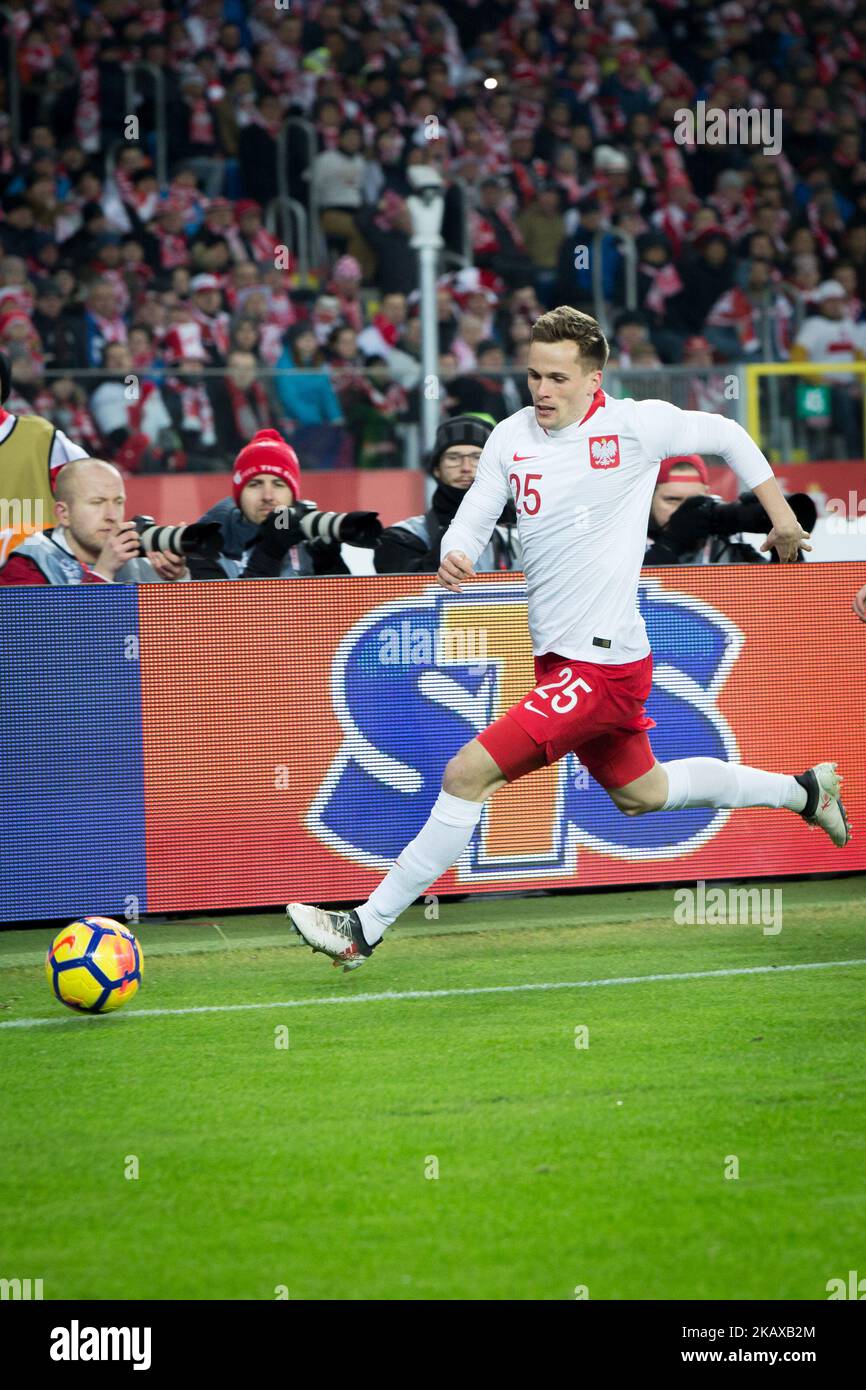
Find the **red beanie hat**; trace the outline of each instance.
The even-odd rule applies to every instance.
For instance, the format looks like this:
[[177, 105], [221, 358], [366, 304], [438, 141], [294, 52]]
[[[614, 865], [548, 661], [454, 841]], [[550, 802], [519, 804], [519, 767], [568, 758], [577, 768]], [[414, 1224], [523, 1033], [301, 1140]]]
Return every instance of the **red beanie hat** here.
[[[709, 481], [708, 471], [705, 463], [701, 456], [697, 454], [680, 456], [671, 456], [662, 460], [657, 480], [657, 485], [664, 484], [670, 481], [672, 469], [680, 465], [688, 465], [697, 472], [701, 481], [707, 486]], [[691, 481], [689, 475], [684, 473], [681, 477], [677, 475], [678, 480]]]
[[266, 429], [257, 432], [251, 441], [240, 451], [235, 461], [232, 477], [232, 492], [235, 502], [239, 505], [241, 492], [250, 480], [259, 474], [268, 473], [277, 475], [287, 482], [293, 493], [293, 500], [297, 501], [300, 495], [300, 465], [296, 453], [276, 430]]

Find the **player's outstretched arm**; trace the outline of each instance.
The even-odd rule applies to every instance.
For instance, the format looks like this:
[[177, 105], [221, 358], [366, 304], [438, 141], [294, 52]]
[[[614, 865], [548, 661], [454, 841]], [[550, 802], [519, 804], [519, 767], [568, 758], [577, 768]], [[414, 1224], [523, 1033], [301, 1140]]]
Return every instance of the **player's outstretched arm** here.
[[[441, 540], [440, 559], [457, 554], [468, 567], [462, 574], [450, 574], [448, 588], [471, 576], [472, 568], [487, 546], [495, 525], [511, 495], [499, 457], [502, 434], [502, 423], [494, 429], [485, 445], [480, 458], [475, 478], [462, 500], [450, 525]], [[446, 583], [442, 578], [444, 564], [440, 570], [440, 582]]]
[[681, 410], [670, 403], [652, 400], [636, 403], [637, 422], [644, 447], [651, 459], [663, 458], [675, 453], [711, 453], [721, 456], [761, 503], [771, 520], [772, 528], [760, 550], [776, 548], [780, 561], [787, 563], [797, 561], [800, 549], [809, 550], [808, 533], [803, 530], [780, 489], [767, 459], [739, 422], [709, 412]]

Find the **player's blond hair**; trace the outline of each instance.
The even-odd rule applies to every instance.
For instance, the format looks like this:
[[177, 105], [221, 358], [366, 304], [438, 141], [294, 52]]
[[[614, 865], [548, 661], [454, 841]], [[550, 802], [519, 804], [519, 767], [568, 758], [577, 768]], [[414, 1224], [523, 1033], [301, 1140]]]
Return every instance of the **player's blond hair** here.
[[593, 370], [603, 370], [609, 358], [609, 348], [606, 338], [597, 321], [589, 315], [567, 305], [549, 310], [537, 319], [531, 330], [530, 342], [551, 343], [563, 341], [574, 341], [578, 348], [580, 360]]

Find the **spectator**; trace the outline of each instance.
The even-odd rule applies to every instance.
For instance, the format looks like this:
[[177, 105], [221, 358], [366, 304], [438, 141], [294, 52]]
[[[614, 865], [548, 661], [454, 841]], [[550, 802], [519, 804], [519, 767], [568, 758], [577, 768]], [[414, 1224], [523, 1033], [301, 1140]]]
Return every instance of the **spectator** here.
[[565, 223], [562, 210], [562, 192], [556, 184], [545, 184], [540, 188], [536, 199], [518, 215], [516, 221], [528, 253], [536, 269], [534, 284], [540, 298], [546, 307], [551, 307], [551, 294], [556, 280], [559, 252], [565, 233]]
[[656, 370], [663, 366], [661, 359], [654, 345], [650, 342], [636, 344], [631, 355], [631, 365], [634, 370]]
[[189, 330], [193, 325], [181, 324], [172, 329], [167, 336], [164, 352], [166, 375], [161, 387], [164, 402], [183, 451], [183, 468], [198, 472], [218, 470], [224, 468], [224, 459], [218, 448], [213, 409], [202, 371], [207, 359], [200, 335]]
[[334, 266], [332, 277], [328, 287], [329, 292], [337, 299], [340, 319], [357, 333], [361, 331], [363, 324], [363, 309], [360, 296], [360, 290], [362, 279], [362, 270], [358, 261], [353, 257], [348, 255], [339, 258]]
[[475, 368], [477, 361], [477, 348], [484, 339], [485, 325], [482, 319], [475, 314], [465, 313], [460, 316], [457, 334], [452, 341], [451, 350], [457, 359], [458, 365], [462, 371], [470, 371]]
[[354, 328], [345, 323], [341, 322], [334, 325], [328, 336], [326, 347], [327, 361], [333, 388], [342, 407], [342, 393], [346, 386], [354, 383], [362, 366], [361, 358], [357, 346], [357, 334]]
[[224, 161], [219, 142], [220, 125], [205, 75], [193, 68], [181, 81], [180, 89], [183, 114], [178, 121], [176, 146], [181, 156], [196, 175], [204, 180], [205, 194], [215, 199], [221, 192], [224, 175]]
[[[563, 237], [559, 252], [553, 301], [560, 304], [568, 304], [594, 314], [594, 293], [591, 266], [593, 256], [600, 252], [602, 268], [601, 274], [604, 297], [610, 301], [615, 301], [620, 276], [621, 256], [614, 237], [604, 229], [600, 204], [593, 197], [580, 205], [580, 222], [574, 234]], [[600, 233], [600, 239], [597, 246], [596, 238]]]
[[21, 195], [7, 198], [4, 207], [4, 219], [0, 225], [0, 241], [4, 254], [28, 257], [32, 255], [37, 245], [37, 237], [35, 231], [35, 220], [33, 210]]
[[[474, 479], [483, 448], [495, 424], [491, 417], [464, 415], [445, 422], [439, 427], [427, 467], [437, 484], [429, 508], [423, 515], [413, 516], [385, 529], [376, 546], [374, 557], [377, 573], [434, 573], [439, 569], [441, 540]], [[489, 543], [475, 563], [475, 572], [520, 569], [522, 562], [513, 503], [509, 502], [495, 527]]]
[[401, 338], [407, 319], [407, 298], [402, 292], [391, 292], [383, 296], [380, 310], [373, 315], [372, 321], [358, 337], [358, 349], [366, 356], [380, 356], [384, 358], [395, 381], [405, 390], [411, 390], [420, 382], [421, 372], [418, 362], [400, 347]]
[[354, 442], [356, 464], [361, 467], [396, 467], [400, 465], [398, 426], [407, 414], [409, 403], [407, 393], [392, 377], [389, 365], [384, 356], [374, 355], [364, 359], [364, 366], [350, 382], [344, 381], [340, 399], [347, 426]]
[[[277, 363], [277, 394], [285, 415], [297, 424], [304, 425], [342, 424], [342, 412], [327, 370], [314, 370], [325, 366], [325, 357], [309, 324], [298, 324], [285, 335], [283, 352]], [[304, 371], [304, 376], [289, 376], [284, 374], [291, 371]]]
[[[406, 142], [404, 136], [394, 126], [377, 132], [373, 145], [374, 157], [367, 162], [362, 189], [364, 203], [374, 207], [385, 192], [391, 191], [401, 197], [407, 197], [412, 190], [407, 177], [404, 156]], [[385, 110], [390, 116], [390, 107]]]
[[220, 278], [210, 274], [201, 274], [193, 277], [190, 284], [191, 294], [191, 304], [190, 315], [199, 327], [208, 365], [219, 366], [225, 362], [229, 347], [230, 325], [230, 315], [221, 307], [223, 298]]
[[699, 335], [693, 335], [684, 341], [682, 349], [682, 366], [695, 369], [695, 373], [689, 380], [686, 408], [728, 415], [732, 412], [724, 374], [712, 371], [714, 364], [713, 349], [708, 339]]
[[522, 407], [523, 401], [513, 379], [505, 375], [506, 360], [502, 347], [493, 339], [486, 339], [478, 343], [476, 354], [476, 370], [470, 375], [461, 375], [451, 382], [448, 393], [454, 401], [454, 409], [457, 414], [485, 414], [496, 420], [503, 419]]
[[[866, 353], [866, 330], [850, 318], [845, 288], [835, 280], [828, 280], [821, 284], [815, 295], [818, 312], [810, 315], [801, 326], [791, 351], [791, 360], [841, 363], [862, 360]], [[863, 442], [861, 425], [862, 409], [862, 388], [855, 381], [852, 374], [841, 372], [817, 376], [818, 383], [830, 387], [833, 427], [843, 438], [846, 456], [852, 459], [862, 457]]]
[[375, 269], [372, 276], [382, 295], [397, 293], [407, 295], [417, 288], [418, 280], [418, 265], [417, 252], [411, 245], [413, 226], [408, 204], [398, 193], [389, 188], [381, 197], [376, 210], [369, 210], [359, 216], [358, 223], [367, 245], [375, 255]]
[[88, 365], [94, 367], [102, 366], [106, 359], [106, 351], [109, 344], [125, 344], [127, 337], [127, 325], [119, 310], [118, 293], [115, 287], [103, 281], [97, 281], [91, 287], [87, 295], [84, 329], [86, 337], [86, 360]]
[[[251, 262], [257, 265], [261, 264], [274, 265], [278, 241], [264, 226], [262, 219], [262, 209], [258, 203], [250, 199], [238, 200], [234, 208], [236, 227], [229, 230], [226, 235], [236, 262]], [[284, 268], [294, 270], [294, 259], [290, 258], [289, 262]]]
[[124, 521], [125, 489], [121, 473], [111, 464], [97, 458], [71, 462], [61, 469], [55, 487], [55, 509], [58, 525], [28, 536], [0, 569], [0, 585], [53, 585], [68, 586], [84, 584], [162, 582], [190, 579], [184, 558], [154, 553], [149, 559], [142, 556], [139, 536], [133, 523]]
[[133, 376], [130, 350], [126, 342], [111, 342], [106, 345], [104, 359], [105, 376], [91, 396], [90, 407], [95, 422], [106, 445], [122, 468], [132, 473], [159, 471], [165, 466], [174, 467], [176, 463], [172, 425], [161, 391], [155, 382]]
[[135, 373], [142, 374], [158, 375], [158, 369], [156, 365], [156, 347], [152, 330], [145, 324], [134, 324], [129, 331], [127, 342], [130, 352], [132, 368]]
[[240, 317], [232, 321], [230, 340], [230, 351], [235, 350], [253, 354], [258, 359], [261, 333], [259, 324], [255, 319], [247, 317]]
[[357, 220], [363, 205], [362, 191], [365, 173], [365, 162], [362, 152], [363, 135], [360, 126], [347, 122], [341, 127], [337, 148], [320, 152], [313, 161], [311, 172], [312, 191], [319, 210], [321, 227], [329, 243], [338, 245], [340, 251], [352, 255], [361, 264], [364, 281], [371, 279], [375, 267], [369, 245], [358, 229]]
[[639, 311], [626, 310], [617, 317], [613, 339], [611, 345], [611, 360], [610, 364], [626, 370], [632, 365], [632, 355], [640, 347], [646, 346], [649, 342], [649, 329], [646, 316]]
[[694, 243], [696, 255], [683, 273], [683, 289], [669, 301], [668, 307], [670, 327], [685, 334], [699, 334], [704, 330], [708, 315], [715, 304], [733, 285], [734, 267], [729, 238], [717, 227], [711, 227], [699, 234]]
[[250, 114], [250, 121], [240, 129], [239, 142], [239, 163], [243, 170], [244, 192], [246, 197], [265, 207], [278, 193], [277, 165], [278, 155], [278, 138], [283, 123], [282, 106], [279, 97], [273, 94], [265, 93]]
[[45, 413], [58, 430], [81, 445], [87, 456], [98, 457], [101, 447], [99, 432], [89, 409], [85, 390], [69, 376], [53, 380], [48, 389], [48, 399], [45, 404]]
[[474, 264], [482, 269], [492, 269], [510, 286], [533, 280], [534, 269], [519, 229], [508, 211], [505, 203], [506, 185], [499, 177], [488, 177], [482, 181], [480, 188], [480, 200], [478, 208], [471, 218], [473, 228], [472, 239]]
[[228, 354], [226, 375], [218, 379], [210, 379], [208, 385], [213, 411], [215, 429], [223, 459], [233, 457], [257, 431], [275, 426], [274, 412], [265, 388], [257, 378], [258, 368], [254, 353], [235, 350]]

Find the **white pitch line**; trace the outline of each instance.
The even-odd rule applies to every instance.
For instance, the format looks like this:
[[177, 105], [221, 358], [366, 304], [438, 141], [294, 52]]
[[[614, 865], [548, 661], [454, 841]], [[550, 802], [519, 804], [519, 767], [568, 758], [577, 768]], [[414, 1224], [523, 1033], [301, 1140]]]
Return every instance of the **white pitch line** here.
[[[252, 1003], [125, 1011], [120, 1016], [128, 1020], [147, 1018], [318, 1006], [385, 1002], [420, 1001], [445, 998], [535, 992], [731, 977], [751, 975], [865, 966], [866, 958], [849, 960], [749, 967], [576, 981], [553, 982], [419, 991], [398, 991]], [[81, 1014], [74, 1017], [50, 1017], [0, 1021], [0, 1030], [7, 1029], [64, 1025], [83, 1019], [91, 1021], [107, 1016]]]

